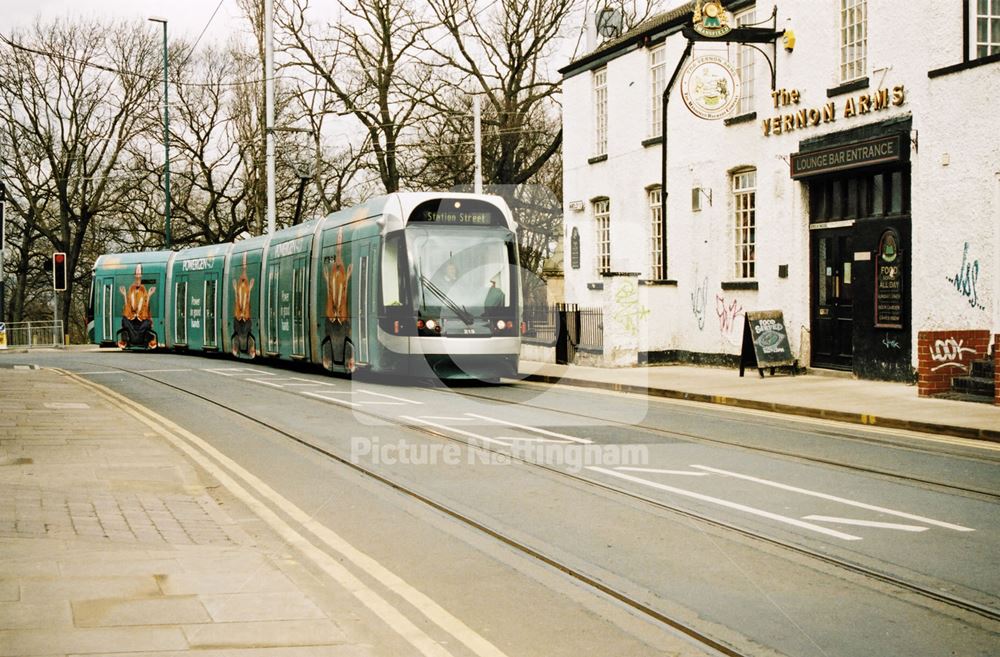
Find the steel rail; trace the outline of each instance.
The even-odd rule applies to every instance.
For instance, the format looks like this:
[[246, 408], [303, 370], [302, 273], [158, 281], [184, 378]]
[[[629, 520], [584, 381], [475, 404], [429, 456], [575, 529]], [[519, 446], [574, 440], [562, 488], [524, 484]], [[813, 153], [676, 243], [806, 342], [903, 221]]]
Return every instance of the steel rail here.
[[[752, 445], [694, 433], [664, 428], [648, 424], [626, 424], [590, 414], [521, 401], [501, 399], [487, 395], [468, 392], [456, 387], [450, 387], [447, 392], [471, 398], [536, 409], [584, 419], [597, 421], [639, 429], [666, 436], [739, 448], [750, 451], [797, 459], [801, 461], [836, 467], [851, 471], [877, 475], [884, 477], [967, 494], [988, 499], [992, 501], [1000, 500], [1000, 493], [923, 478], [855, 464], [768, 447]], [[1000, 458], [996, 459], [954, 454], [941, 450], [922, 449], [889, 441], [839, 434], [831, 430], [816, 429], [815, 433], [830, 436], [837, 439], [928, 454], [943, 454], [951, 457], [991, 464], [1000, 463]], [[769, 422], [767, 426], [799, 433], [808, 433], [804, 429], [784, 426], [776, 422]]]
[[[395, 424], [414, 431], [499, 455], [509, 459], [606, 492], [610, 492], [674, 514], [808, 557], [861, 576], [906, 590], [929, 599], [976, 614], [994, 621], [1000, 621], [1000, 609], [905, 580], [869, 567], [771, 537], [759, 532], [703, 515], [606, 483], [580, 476], [557, 468], [438, 431], [430, 427], [401, 422], [395, 417], [354, 408], [352, 412]], [[244, 418], [348, 467], [498, 540], [560, 571], [643, 614], [660, 622], [730, 657], [742, 657], [737, 650], [676, 619], [670, 617], [642, 602], [601, 582], [596, 578], [546, 555], [531, 547], [506, 535], [403, 484], [392, 480], [343, 456], [263, 420], [208, 397], [134, 370], [110, 366], [115, 369], [137, 376], [181, 392]], [[272, 389], [297, 396], [294, 392], [281, 389]]]

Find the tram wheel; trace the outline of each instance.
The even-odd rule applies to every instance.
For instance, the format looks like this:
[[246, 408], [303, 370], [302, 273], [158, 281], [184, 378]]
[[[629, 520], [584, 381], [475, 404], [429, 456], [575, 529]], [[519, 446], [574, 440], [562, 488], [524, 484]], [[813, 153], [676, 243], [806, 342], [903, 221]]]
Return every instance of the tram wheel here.
[[346, 372], [349, 376], [354, 374], [356, 371], [356, 365], [354, 357], [354, 351], [352, 342], [348, 341], [345, 343], [344, 354], [344, 363]]
[[329, 339], [325, 339], [321, 345], [322, 365], [325, 370], [329, 372], [333, 372], [333, 356], [332, 345]]

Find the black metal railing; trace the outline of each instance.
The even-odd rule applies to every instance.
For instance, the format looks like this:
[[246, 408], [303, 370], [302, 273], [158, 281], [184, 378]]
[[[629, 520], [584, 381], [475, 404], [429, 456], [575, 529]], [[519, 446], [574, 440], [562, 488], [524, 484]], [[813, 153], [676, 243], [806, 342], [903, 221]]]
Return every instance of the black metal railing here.
[[[580, 308], [575, 304], [558, 304], [554, 306], [524, 306], [523, 311], [523, 319], [526, 325], [526, 331], [523, 337], [525, 343], [546, 346], [555, 346], [562, 335], [564, 339], [572, 343], [572, 348], [593, 352], [603, 352], [603, 311], [599, 308]], [[567, 326], [562, 327], [563, 320]]]
[[596, 308], [586, 308], [577, 310], [579, 317], [579, 342], [577, 346], [578, 349], [588, 351], [603, 352], [603, 313], [602, 309]]

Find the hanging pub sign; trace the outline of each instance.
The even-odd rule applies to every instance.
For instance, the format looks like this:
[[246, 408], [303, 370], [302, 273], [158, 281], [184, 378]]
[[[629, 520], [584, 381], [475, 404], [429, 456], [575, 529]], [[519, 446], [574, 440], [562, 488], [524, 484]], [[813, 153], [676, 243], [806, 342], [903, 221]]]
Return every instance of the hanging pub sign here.
[[693, 59], [686, 65], [681, 78], [681, 93], [685, 104], [692, 113], [702, 119], [713, 120], [725, 117], [737, 106], [741, 93], [741, 84], [738, 74], [728, 61], [717, 56], [708, 55]]
[[744, 376], [744, 372], [747, 367], [757, 368], [762, 378], [764, 368], [770, 368], [772, 376], [776, 367], [790, 366], [794, 375], [798, 363], [792, 353], [781, 311], [757, 311], [755, 312], [746, 312], [745, 317], [742, 348], [740, 362], [740, 377]]
[[883, 232], [879, 244], [876, 262], [875, 291], [875, 328], [903, 329], [902, 315], [903, 304], [902, 297], [902, 275], [901, 258], [898, 233], [893, 228]]
[[575, 270], [580, 268], [581, 257], [580, 248], [581, 250], [580, 239], [580, 235], [577, 227], [573, 227], [571, 235], [570, 245], [571, 263], [571, 267]]
[[729, 24], [728, 16], [720, 0], [709, 0], [705, 2], [701, 0], [696, 0], [694, 9], [693, 28], [697, 33], [705, 37], [716, 38], [724, 36], [730, 32], [732, 28]]

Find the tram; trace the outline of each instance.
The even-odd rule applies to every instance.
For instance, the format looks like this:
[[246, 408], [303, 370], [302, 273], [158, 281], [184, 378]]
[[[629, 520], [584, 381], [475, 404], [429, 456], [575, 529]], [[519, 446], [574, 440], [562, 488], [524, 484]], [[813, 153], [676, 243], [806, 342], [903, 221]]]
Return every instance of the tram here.
[[516, 375], [522, 334], [519, 264], [515, 223], [503, 198], [473, 194], [395, 193], [272, 234], [230, 243], [182, 250], [101, 255], [95, 263], [88, 311], [92, 343], [129, 350], [163, 349], [199, 353], [223, 352], [247, 360], [266, 358], [317, 363], [329, 372], [349, 374], [362, 370], [426, 377], [492, 379]]

